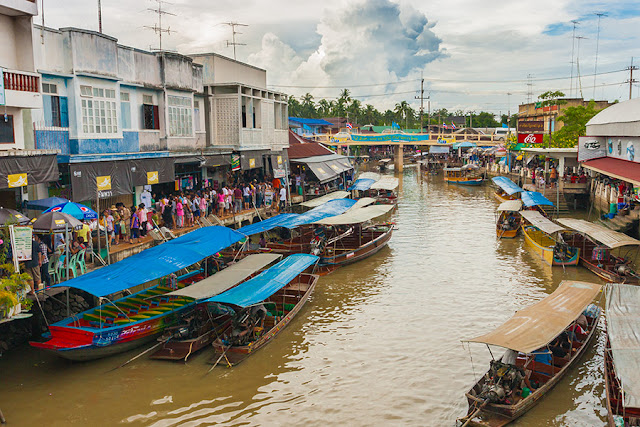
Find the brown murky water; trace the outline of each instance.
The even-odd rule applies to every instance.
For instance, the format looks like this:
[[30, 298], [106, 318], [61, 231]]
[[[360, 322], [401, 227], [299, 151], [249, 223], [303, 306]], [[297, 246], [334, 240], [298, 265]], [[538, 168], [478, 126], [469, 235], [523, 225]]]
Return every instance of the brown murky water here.
[[[0, 407], [12, 426], [123, 425], [177, 426], [224, 425], [397, 425], [450, 426], [467, 411], [464, 393], [486, 369], [491, 356], [484, 345], [463, 345], [459, 341], [487, 331], [512, 315], [514, 311], [551, 293], [562, 279], [599, 280], [583, 268], [551, 269], [529, 252], [522, 239], [496, 241], [494, 223], [495, 202], [490, 188], [465, 188], [444, 184], [441, 177], [421, 181], [415, 169], [406, 169], [402, 181], [399, 209], [393, 215], [398, 227], [388, 248], [371, 258], [321, 278], [314, 295], [291, 325], [273, 342], [234, 369], [219, 367], [206, 376], [211, 351], [205, 350], [184, 365], [142, 358], [114, 372], [108, 371], [137, 354], [140, 350], [90, 363], [70, 363], [26, 346], [0, 358]], [[515, 425], [528, 426], [603, 425], [605, 415], [602, 364], [603, 333], [599, 332], [595, 345], [567, 378]]]

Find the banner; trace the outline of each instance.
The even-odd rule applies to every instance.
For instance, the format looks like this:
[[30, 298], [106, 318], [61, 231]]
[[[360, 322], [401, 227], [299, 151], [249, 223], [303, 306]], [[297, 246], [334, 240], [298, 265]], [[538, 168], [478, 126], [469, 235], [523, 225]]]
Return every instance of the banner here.
[[352, 134], [351, 137], [352, 141], [357, 142], [422, 142], [426, 142], [430, 139], [428, 134], [390, 134], [370, 135], [366, 135]]
[[[0, 157], [0, 189], [11, 188], [17, 188], [29, 184], [37, 184], [58, 181], [59, 177], [58, 165], [56, 155], [20, 156], [12, 156]], [[0, 114], [0, 121], [2, 117]]]
[[147, 172], [147, 185], [156, 184], [160, 183], [159, 182], [159, 178], [158, 171], [150, 171], [152, 172]]
[[28, 185], [28, 180], [27, 173], [22, 173], [18, 174], [11, 174], [7, 176], [8, 184], [8, 188], [17, 188], [22, 187]]
[[533, 133], [529, 133], [531, 134], [518, 134], [518, 143], [533, 144], [543, 143], [543, 134]]
[[517, 125], [517, 129], [519, 133], [527, 133], [525, 134], [534, 133], [544, 133], [544, 121], [520, 121]]
[[579, 137], [578, 152], [578, 161], [581, 162], [588, 160], [599, 158], [607, 156], [607, 142], [605, 137], [590, 137], [586, 136], [584, 137]]
[[234, 171], [240, 170], [240, 156], [235, 154], [232, 154], [231, 166], [231, 170]]

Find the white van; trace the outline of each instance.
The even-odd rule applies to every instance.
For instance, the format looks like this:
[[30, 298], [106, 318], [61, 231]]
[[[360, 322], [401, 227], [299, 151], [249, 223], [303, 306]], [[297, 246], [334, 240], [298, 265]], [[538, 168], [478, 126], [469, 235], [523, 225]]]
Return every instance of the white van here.
[[500, 127], [502, 128], [495, 128], [494, 135], [494, 140], [502, 141], [506, 140], [507, 137], [509, 133], [510, 133], [514, 134], [516, 130], [515, 128], [504, 128]]

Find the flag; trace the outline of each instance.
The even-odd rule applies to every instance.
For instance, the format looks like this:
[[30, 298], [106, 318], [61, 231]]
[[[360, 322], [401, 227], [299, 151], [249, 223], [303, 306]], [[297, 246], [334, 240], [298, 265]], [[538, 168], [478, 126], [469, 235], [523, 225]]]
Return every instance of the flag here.
[[395, 129], [400, 129], [400, 126], [394, 121], [392, 121], [392, 128]]
[[353, 127], [351, 123], [347, 122], [346, 125], [346, 126], [348, 129], [352, 129]]
[[502, 128], [508, 128], [508, 125], [504, 123], [502, 123]]
[[456, 127], [454, 123], [452, 121], [451, 127], [452, 125], [452, 129], [456, 129]]
[[448, 129], [448, 125], [447, 127], [446, 123], [443, 122], [443, 127], [444, 129]]

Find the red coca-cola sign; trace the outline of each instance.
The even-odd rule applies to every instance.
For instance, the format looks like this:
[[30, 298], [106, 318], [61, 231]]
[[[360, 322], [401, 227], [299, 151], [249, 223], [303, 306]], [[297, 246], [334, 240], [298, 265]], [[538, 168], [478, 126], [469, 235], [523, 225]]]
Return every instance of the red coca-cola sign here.
[[527, 134], [518, 134], [518, 143], [527, 143], [534, 144], [543, 143], [543, 134], [539, 133], [531, 133]]

